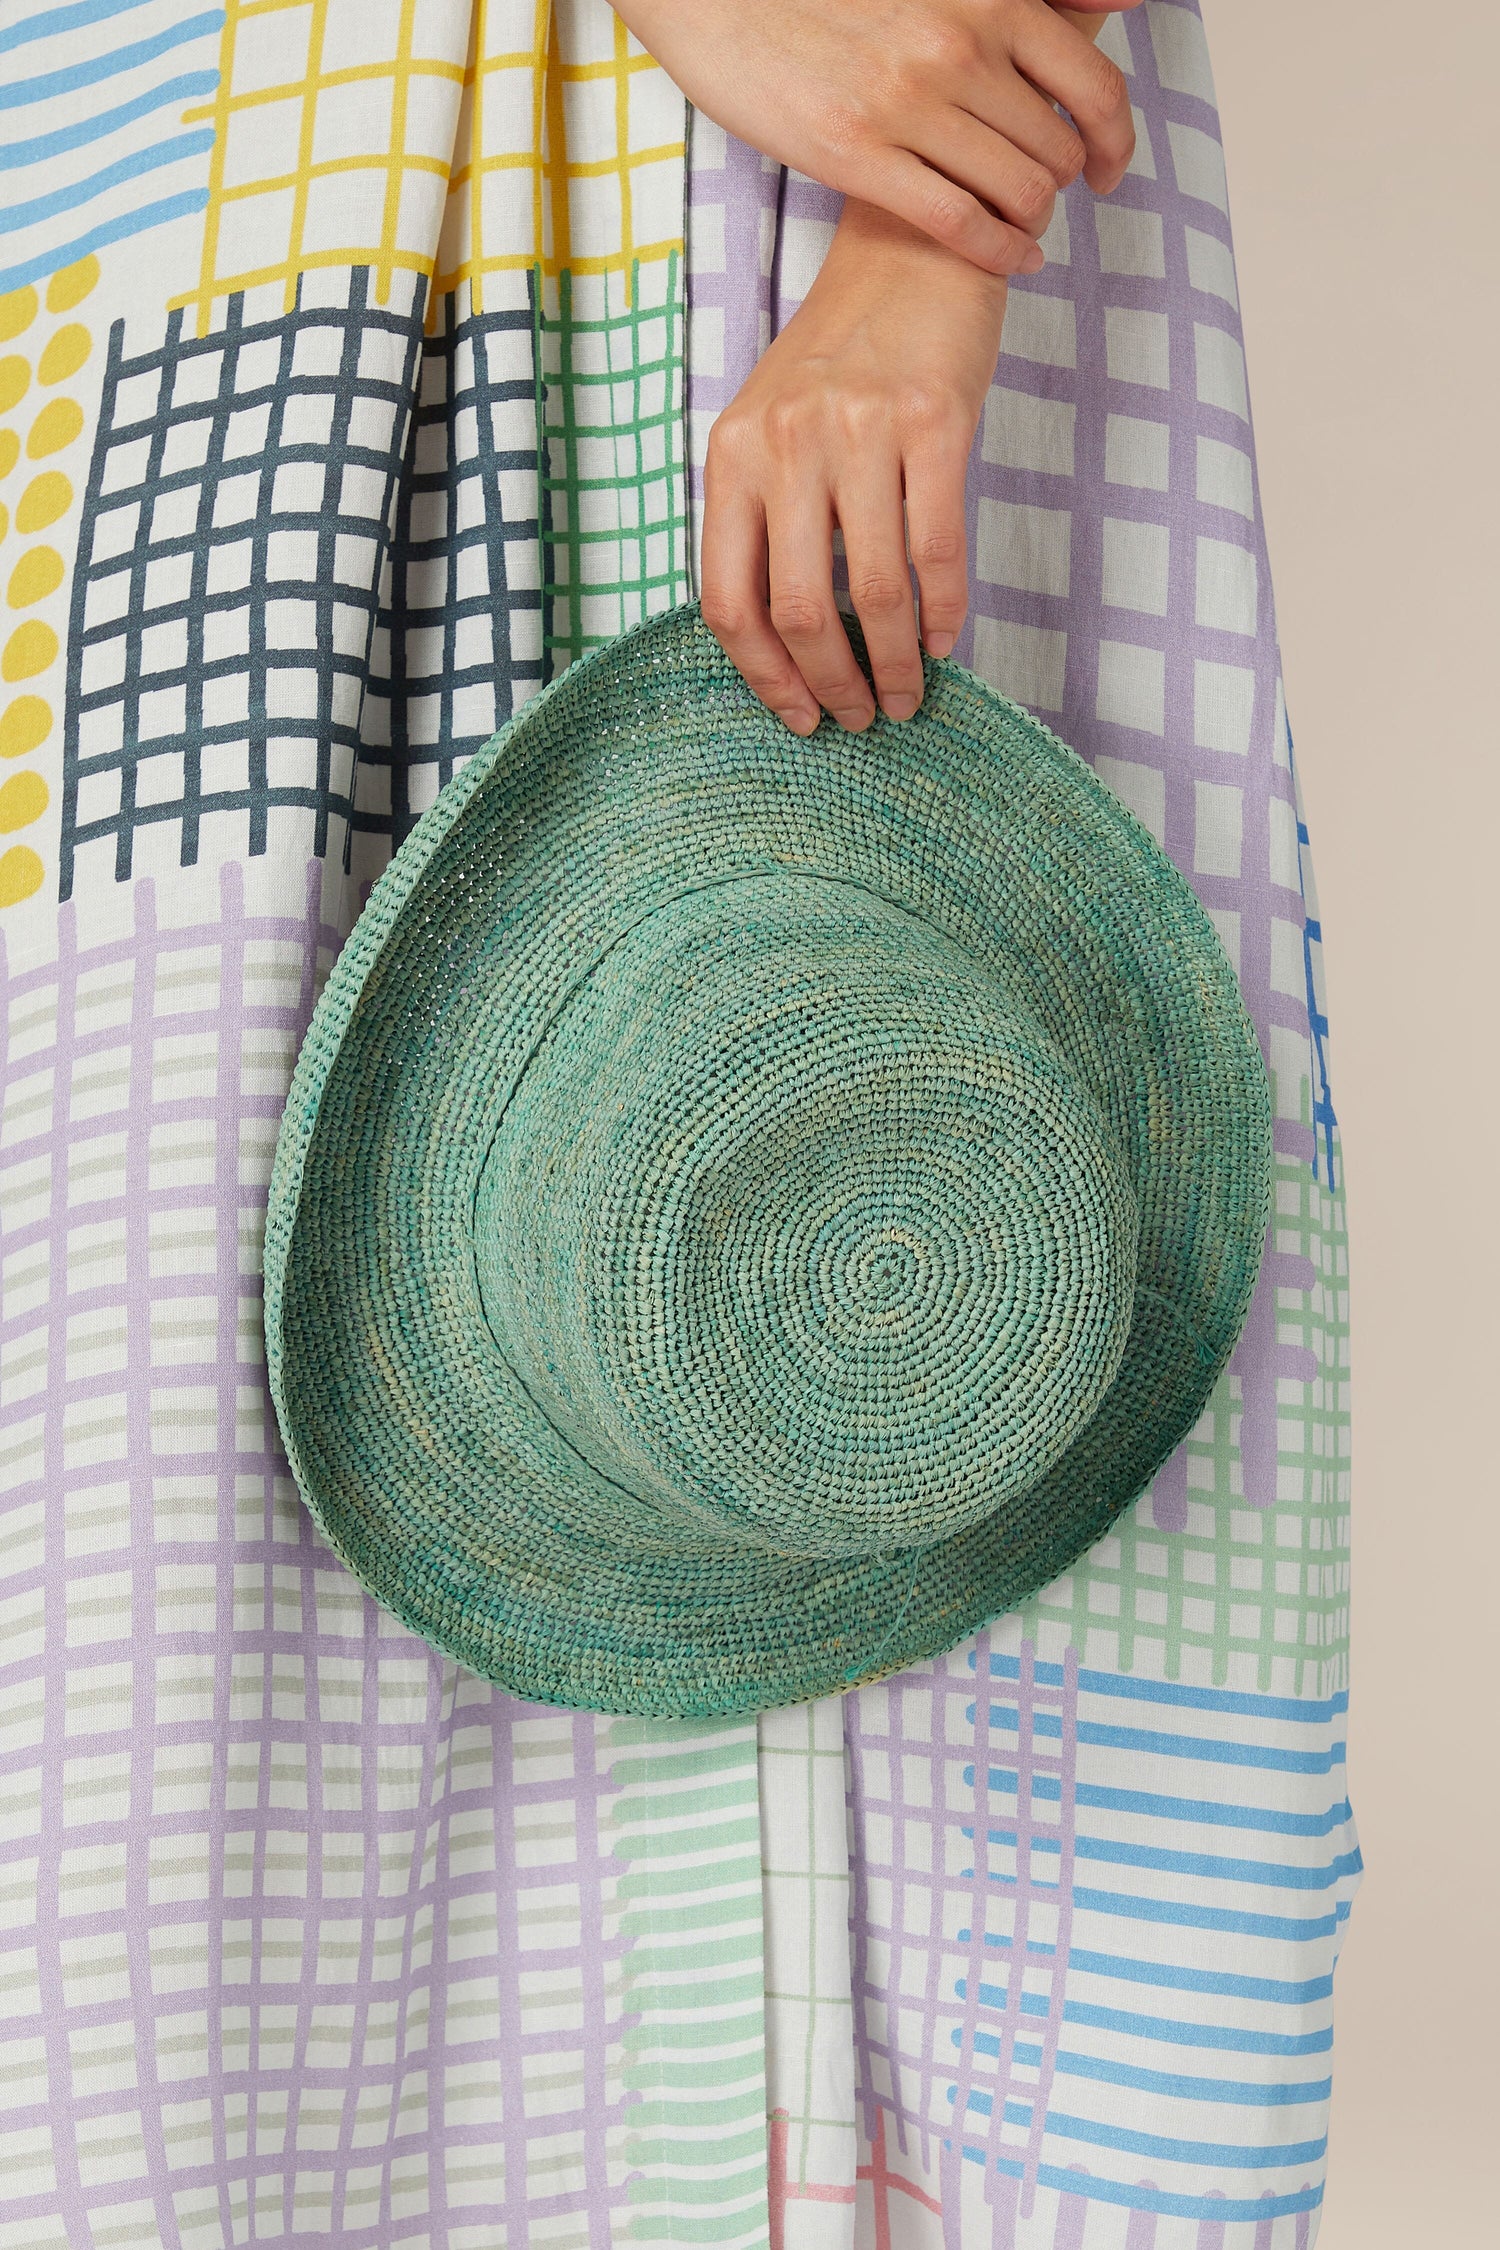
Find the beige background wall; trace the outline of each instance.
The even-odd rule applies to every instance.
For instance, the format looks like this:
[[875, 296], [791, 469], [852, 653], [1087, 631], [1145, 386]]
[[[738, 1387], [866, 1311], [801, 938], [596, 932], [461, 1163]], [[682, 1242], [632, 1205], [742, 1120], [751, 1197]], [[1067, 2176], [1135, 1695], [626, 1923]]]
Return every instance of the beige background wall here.
[[1415, 8], [1406, 0], [1203, 0], [1226, 138], [1260, 465], [1288, 688], [1324, 910], [1335, 1104], [1343, 1127], [1353, 1240], [1355, 1465], [1353, 1799], [1368, 1867], [1339, 1973], [1332, 2178], [1319, 2250], [1493, 2250], [1500, 2237], [1500, 1760], [1500, 1668], [1494, 1658], [1500, 1567], [1497, 1109], [1500, 1104], [1500, 727], [1496, 720], [1500, 638], [1500, 163], [1492, 100], [1500, 74], [1500, 14], [1488, 0]]

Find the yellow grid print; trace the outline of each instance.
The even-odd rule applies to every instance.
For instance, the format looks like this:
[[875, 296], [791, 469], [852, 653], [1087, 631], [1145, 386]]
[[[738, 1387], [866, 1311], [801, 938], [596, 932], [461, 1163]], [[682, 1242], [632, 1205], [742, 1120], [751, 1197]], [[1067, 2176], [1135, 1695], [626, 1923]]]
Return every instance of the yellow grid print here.
[[458, 143], [464, 154], [451, 175], [434, 296], [470, 279], [475, 311], [483, 310], [483, 276], [538, 265], [547, 273], [631, 275], [633, 268], [681, 252], [685, 108], [681, 94], [651, 57], [635, 42], [606, 0], [475, 0]]
[[547, 273], [622, 274], [681, 250], [685, 102], [664, 72], [632, 39], [605, 0], [348, 0], [227, 0], [216, 98], [186, 116], [215, 125], [199, 285], [176, 302], [193, 307], [199, 334], [208, 333], [216, 303], [243, 290], [280, 283], [290, 310], [300, 274], [320, 268], [370, 266], [376, 302], [387, 302], [396, 272], [437, 273], [433, 298], [469, 278], [476, 312], [482, 309], [484, 275], [541, 266]]

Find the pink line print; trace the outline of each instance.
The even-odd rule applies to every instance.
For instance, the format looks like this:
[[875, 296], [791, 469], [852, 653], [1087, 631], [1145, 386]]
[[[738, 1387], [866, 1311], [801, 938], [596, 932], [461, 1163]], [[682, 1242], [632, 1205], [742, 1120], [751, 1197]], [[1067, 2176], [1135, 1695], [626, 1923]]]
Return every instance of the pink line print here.
[[871, 2164], [857, 2167], [856, 2179], [871, 2183], [875, 2226], [873, 2250], [891, 2250], [891, 2221], [889, 2195], [893, 2188], [935, 2216], [942, 2217], [941, 2203], [912, 2182], [891, 2171], [886, 2160], [885, 2112], [877, 2108], [871, 2144]]
[[792, 2181], [789, 2170], [789, 2112], [783, 2107], [770, 2112], [768, 2120], [768, 2172], [769, 2250], [785, 2250], [785, 2206], [790, 2201], [807, 2201], [843, 2205], [855, 2203], [857, 2190], [853, 2187], [829, 2183]]

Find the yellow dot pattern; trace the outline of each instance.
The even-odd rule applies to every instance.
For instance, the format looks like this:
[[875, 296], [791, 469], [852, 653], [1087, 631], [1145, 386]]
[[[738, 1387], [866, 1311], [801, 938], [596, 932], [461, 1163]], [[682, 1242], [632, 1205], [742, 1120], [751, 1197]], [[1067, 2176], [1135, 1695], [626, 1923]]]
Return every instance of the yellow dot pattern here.
[[[0, 683], [24, 692], [0, 696], [0, 760], [21, 762], [44, 750], [55, 735], [55, 712], [43, 684], [62, 652], [59, 634], [44, 616], [19, 615], [55, 596], [67, 571], [61, 548], [46, 541], [15, 547], [11, 539], [30, 541], [65, 519], [74, 503], [75, 482], [61, 467], [46, 467], [0, 499], [0, 587]], [[0, 484], [11, 478], [21, 465], [46, 461], [75, 444], [84, 429], [84, 411], [75, 398], [57, 392], [88, 363], [93, 341], [84, 321], [64, 318], [84, 302], [99, 278], [98, 262], [92, 255], [49, 277], [42, 300], [31, 286], [0, 296], [0, 348], [0, 372]], [[47, 777], [34, 766], [20, 763], [0, 784], [0, 838], [18, 834], [43, 819], [53, 796]], [[47, 875], [43, 859], [31, 843], [15, 842], [0, 852], [0, 910], [20, 904], [41, 891]], [[33, 384], [40, 392], [57, 394], [33, 403]]]
[[52, 732], [53, 718], [51, 708], [43, 698], [34, 694], [26, 694], [13, 699], [0, 717], [0, 758], [11, 759], [27, 755], [42, 746]]
[[50, 795], [46, 782], [40, 774], [30, 769], [12, 776], [0, 785], [0, 833], [9, 834], [34, 822], [47, 807]]
[[19, 903], [35, 894], [40, 888], [44, 879], [45, 870], [40, 856], [29, 846], [15, 846], [0, 855], [0, 908]]
[[56, 314], [73, 309], [92, 291], [99, 278], [98, 259], [91, 254], [73, 265], [52, 275], [47, 285], [46, 300], [48, 312]]
[[35, 318], [38, 310], [38, 300], [34, 289], [27, 287], [12, 292], [0, 299], [0, 342], [7, 342], [24, 332]]
[[43, 545], [27, 550], [11, 573], [6, 590], [6, 599], [11, 608], [24, 608], [46, 598], [61, 584], [65, 573], [63, 558], [56, 549]]
[[28, 361], [21, 354], [10, 354], [0, 359], [0, 413], [9, 413], [24, 397], [30, 386], [31, 372]]
[[67, 379], [83, 366], [90, 354], [91, 342], [87, 329], [81, 323], [71, 323], [56, 332], [45, 347], [38, 363], [38, 379], [44, 385], [51, 386]]
[[67, 513], [73, 498], [73, 488], [68, 478], [60, 471], [48, 471], [32, 479], [22, 493], [17, 504], [15, 519], [17, 531], [28, 536], [46, 528]]
[[51, 667], [59, 652], [59, 637], [44, 621], [32, 620], [23, 624], [9, 636], [0, 652], [0, 679], [8, 683], [35, 678]]
[[83, 424], [82, 410], [74, 400], [59, 397], [48, 404], [32, 422], [26, 441], [26, 452], [31, 459], [39, 459], [70, 446], [81, 432]]

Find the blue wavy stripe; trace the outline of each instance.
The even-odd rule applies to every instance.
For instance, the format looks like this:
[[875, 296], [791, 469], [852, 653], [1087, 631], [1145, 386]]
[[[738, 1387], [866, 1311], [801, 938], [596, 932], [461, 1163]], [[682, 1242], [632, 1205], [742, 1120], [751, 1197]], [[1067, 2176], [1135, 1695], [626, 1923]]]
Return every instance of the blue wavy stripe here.
[[1320, 1866], [1308, 1867], [1183, 1852], [1080, 1836], [1075, 1843], [1075, 1855], [1095, 1862], [1185, 1874], [1210, 1880], [1305, 1891], [1326, 1889], [1361, 1869], [1359, 1852], [1342, 1853]]
[[149, 4], [149, 0], [73, 0], [73, 4], [52, 8], [0, 29], [0, 53], [8, 52], [24, 44], [91, 25]]
[[224, 20], [223, 10], [217, 9], [184, 20], [150, 38], [24, 81], [0, 82], [0, 109], [19, 108], [111, 79], [153, 60], [177, 46], [221, 31]]
[[[1308, 1867], [1185, 1852], [1081, 1835], [1074, 1842], [1075, 1858], [1110, 1865], [1185, 1874], [1203, 1879], [1274, 1888], [1309, 1891], [1326, 1890], [1362, 1868], [1358, 1851], [1341, 1854], [1320, 1866]], [[1060, 1855], [1061, 1839], [1041, 1837], [1031, 1839], [1031, 1851]], [[1018, 1831], [997, 1828], [987, 1831], [987, 1842], [1017, 1845]], [[1015, 1878], [990, 1874], [991, 1882], [1012, 1882]], [[965, 1869], [965, 1879], [973, 1880], [973, 1869]], [[972, 1841], [972, 1828], [961, 1831]]]
[[1166, 1989], [1190, 1991], [1206, 1995], [1240, 1998], [1298, 2007], [1332, 1997], [1332, 1972], [1301, 1980], [1281, 1980], [1117, 1956], [1070, 1948], [1069, 1969], [1110, 1979]]
[[70, 243], [54, 247], [8, 269], [0, 269], [0, 294], [18, 288], [70, 265], [99, 248], [167, 223], [178, 216], [202, 210], [208, 202], [208, 190], [204, 187], [192, 189], [105, 221]]
[[210, 128], [177, 136], [172, 140], [135, 152], [48, 195], [0, 209], [0, 233], [14, 232], [72, 210], [130, 179], [206, 152], [213, 145], [214, 133]]
[[[1074, 1946], [1069, 1949], [1069, 1966], [1081, 1971], [1174, 1989], [1300, 2005], [1311, 1999], [1331, 1996], [1331, 1974], [1312, 1979], [1288, 1980], [1246, 1977], [1235, 1973], [1190, 1969], [1105, 1955]], [[1056, 1957], [1055, 1944], [1028, 1937], [1024, 1952], [1042, 1961]], [[1005, 1953], [1012, 1950], [1012, 1938], [1000, 1933], [985, 1933], [984, 1946]], [[964, 1945], [972, 1941], [972, 1931], [961, 1928], [955, 1941]], [[1333, 1923], [1345, 1918], [1342, 1910], [1336, 1910]]]
[[[1048, 2111], [1045, 2130], [1051, 2135], [1146, 2158], [1251, 2171], [1321, 2163], [1326, 2153], [1327, 2137], [1289, 2144], [1220, 2144], [1145, 2133]], [[1004, 2122], [1029, 2128], [1033, 2106], [1023, 2101], [1006, 2101], [1002, 2113]], [[993, 2097], [971, 2088], [965, 2108], [988, 2117], [993, 2111]]]
[[[1258, 2033], [1236, 2025], [1214, 2025], [1154, 2017], [1072, 2001], [1063, 2004], [1063, 2021], [1085, 2027], [1117, 2031], [1134, 2038], [1221, 2051], [1291, 2058], [1328, 2052], [1332, 2045], [1331, 2025], [1305, 2034]], [[1023, 1991], [1019, 1997], [1021, 2015], [1045, 2019], [1051, 2011], [1048, 1995]], [[1003, 2010], [1010, 2004], [1007, 1988], [979, 1982], [980, 2005]], [[958, 1978], [954, 1987], [959, 2000], [968, 1998], [968, 1978]]]
[[1308, 1724], [1326, 1724], [1348, 1712], [1347, 1690], [1317, 1701], [1190, 1685], [1101, 1672], [1079, 1671], [1078, 1691], [1181, 1708]]
[[[1075, 1791], [1077, 1803], [1089, 1809], [1109, 1810], [1161, 1819], [1309, 1837], [1325, 1837], [1348, 1824], [1353, 1815], [1346, 1796], [1319, 1813], [1297, 1813], [1271, 1808], [1167, 1796], [1080, 1782]], [[1060, 1785], [1051, 1777], [1036, 1777], [1032, 1785], [1044, 1778], [1052, 1781], [1060, 1800]]]
[[[1256, 2199], [1182, 2195], [1155, 2188], [1108, 2180], [1075, 2169], [1043, 2164], [1036, 2169], [1039, 2183], [1057, 2192], [1128, 2209], [1219, 2224], [1256, 2224], [1313, 2210], [1324, 2200], [1321, 2182], [1281, 2196], [1266, 2195]], [[1000, 2158], [995, 2168], [1010, 2177], [1024, 2178], [1025, 2167], [1018, 2159]], [[960, 2151], [965, 2159], [988, 2165], [987, 2152], [964, 2145]]]
[[1230, 1742], [1080, 1721], [1076, 1732], [1080, 1744], [1164, 1756], [1195, 1759], [1203, 1763], [1246, 1767], [1311, 1775], [1327, 1774], [1346, 1761], [1346, 1749], [1342, 1741], [1319, 1751], [1290, 1751], [1270, 1744]]
[[[1056, 2069], [1063, 2074], [1150, 2092], [1168, 2098], [1267, 2108], [1301, 2106], [1328, 2101], [1331, 2096], [1331, 2077], [1313, 2081], [1261, 2084], [1151, 2071], [1065, 2050], [1056, 2056]], [[1035, 2055], [1039, 2064], [1042, 2049], [1038, 2046]]]
[[[1070, 2001], [1064, 2005], [1064, 2020], [1082, 2027], [1117, 2031], [1131, 2037], [1170, 2045], [1193, 2046], [1219, 2051], [1291, 2058], [1330, 2052], [1333, 2038], [1331, 2025], [1303, 2034], [1280, 2034], [1253, 2031], [1239, 2026], [1209, 2025], [1154, 2017]], [[1046, 2015], [1048, 2004], [1044, 1995], [1023, 1995], [1023, 2004], [1035, 1997], [1041, 2014]], [[983, 2002], [987, 1988], [981, 1983], [980, 1996]], [[997, 2004], [1004, 2001], [998, 1987]]]
[[[1057, 2073], [1144, 2091], [1168, 2098], [1267, 2108], [1305, 2105], [1330, 2099], [1331, 2077], [1311, 2082], [1273, 2083], [1228, 2081], [1149, 2070], [1059, 2048], [1054, 2058]], [[1017, 2041], [1013, 2051], [1017, 2064], [1039, 2068], [1043, 2058], [1042, 2044]], [[977, 2031], [972, 2042], [976, 2051], [997, 2058], [1003, 2050], [1000, 2036]], [[954, 2047], [962, 2047], [962, 2027], [955, 2027], [950, 2035]]]
[[[1081, 1669], [1077, 1676], [1079, 1691], [1249, 1716], [1280, 1718], [1300, 1723], [1325, 1723], [1348, 1710], [1347, 1690], [1318, 1701], [1279, 1697], [1170, 1682], [1158, 1682], [1132, 1675]], [[991, 1677], [1018, 1681], [1021, 1667], [1017, 1658], [992, 1653], [987, 1667]], [[1042, 1685], [1061, 1686], [1064, 1677], [1062, 1665], [1038, 1661], [1034, 1666], [1035, 1677]]]
[[[1232, 1765], [1303, 1774], [1326, 1774], [1346, 1761], [1346, 1745], [1341, 1741], [1317, 1751], [1297, 1751], [1262, 1742], [1241, 1742], [1167, 1733], [1082, 1720], [1075, 1727], [1078, 1744], [1193, 1759], [1208, 1765]], [[1015, 1706], [993, 1705], [988, 1713], [989, 1725], [998, 1731], [1019, 1733], [1019, 1714]], [[1061, 1739], [1062, 1717], [1053, 1711], [1032, 1713], [1033, 1732], [1040, 1738]]]
[[[1151, 1818], [1310, 1837], [1325, 1837], [1349, 1823], [1353, 1815], [1346, 1796], [1319, 1813], [1296, 1813], [1273, 1808], [1170, 1796], [1079, 1781], [1075, 1788], [1075, 1801], [1080, 1807], [1142, 1815]], [[999, 1767], [989, 1770], [986, 1787], [993, 1794], [1018, 1795], [1019, 1778], [1016, 1769]], [[1061, 1799], [1061, 1781], [1056, 1775], [1034, 1774], [1031, 1780], [1032, 1796], [1040, 1802], [1058, 1803]], [[976, 1769], [970, 1765], [963, 1773], [964, 1784], [972, 1789], [976, 1783]]]
[[106, 137], [160, 108], [215, 92], [219, 81], [217, 69], [185, 73], [129, 101], [44, 135], [0, 146], [0, 170], [18, 169], [49, 160]]
[[[1027, 1938], [1024, 1951], [1040, 1958], [1052, 1958], [1058, 1950], [1054, 1944], [1032, 1938]], [[1009, 1951], [1012, 1947], [1012, 1940], [1009, 1935], [986, 1932], [984, 1942], [987, 1947]], [[956, 1943], [967, 1944], [972, 1941], [972, 1932], [966, 1928], [958, 1931]], [[1077, 1959], [1077, 1952], [1070, 1949], [1069, 1958], [1071, 1962]]]
[[1171, 1901], [1150, 1899], [1074, 1887], [1073, 1900], [1075, 1908], [1103, 1913], [1120, 1919], [1150, 1922], [1172, 1927], [1200, 1929], [1307, 1943], [1334, 1936], [1339, 1925], [1337, 1912], [1306, 1918], [1280, 1917]]

